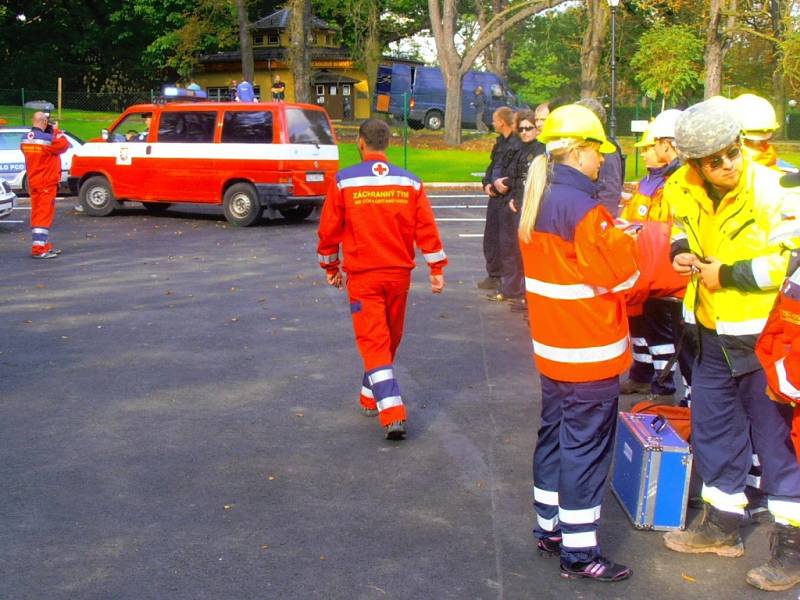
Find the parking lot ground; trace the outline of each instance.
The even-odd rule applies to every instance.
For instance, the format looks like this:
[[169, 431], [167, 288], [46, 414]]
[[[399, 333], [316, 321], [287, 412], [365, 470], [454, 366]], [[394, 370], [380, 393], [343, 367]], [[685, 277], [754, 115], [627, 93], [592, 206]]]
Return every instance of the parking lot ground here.
[[[531, 463], [540, 399], [527, 324], [504, 304], [487, 301], [474, 284], [485, 275], [481, 250], [482, 198], [437, 190], [431, 195], [450, 262], [444, 295], [431, 296], [424, 266], [415, 270], [404, 339], [395, 366], [410, 415], [408, 440], [398, 444], [384, 440], [376, 421], [361, 416], [356, 407], [362, 367], [354, 346], [346, 295], [325, 285], [315, 257], [317, 214], [298, 226], [276, 221], [245, 229], [228, 226], [218, 209], [174, 210], [155, 218], [134, 204], [109, 218], [91, 218], [72, 212], [73, 198], [60, 199], [52, 238], [65, 253], [56, 260], [31, 261], [25, 200], [9, 222], [0, 221], [0, 438], [3, 444], [0, 465], [0, 598], [10, 600], [402, 599], [731, 598], [767, 597], [746, 585], [744, 573], [767, 557], [767, 524], [746, 529], [746, 557], [682, 556], [664, 549], [660, 533], [634, 530], [610, 492], [603, 506], [601, 542], [610, 556], [633, 567], [634, 578], [616, 585], [560, 579], [557, 560], [537, 557], [533, 537]], [[797, 598], [798, 590], [768, 597]]]

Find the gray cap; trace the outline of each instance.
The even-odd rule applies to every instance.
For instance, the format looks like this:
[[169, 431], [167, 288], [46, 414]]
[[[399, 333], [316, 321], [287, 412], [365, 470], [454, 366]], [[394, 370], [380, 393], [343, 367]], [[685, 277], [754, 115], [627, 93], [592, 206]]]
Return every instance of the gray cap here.
[[583, 98], [574, 103], [590, 109], [604, 125], [606, 121], [607, 117], [606, 111], [601, 102], [594, 98], [588, 97], [590, 98]]
[[694, 105], [683, 111], [675, 124], [675, 145], [677, 153], [682, 160], [697, 159], [712, 155], [722, 150], [737, 140], [741, 131], [741, 125], [734, 107], [729, 99], [717, 96]]

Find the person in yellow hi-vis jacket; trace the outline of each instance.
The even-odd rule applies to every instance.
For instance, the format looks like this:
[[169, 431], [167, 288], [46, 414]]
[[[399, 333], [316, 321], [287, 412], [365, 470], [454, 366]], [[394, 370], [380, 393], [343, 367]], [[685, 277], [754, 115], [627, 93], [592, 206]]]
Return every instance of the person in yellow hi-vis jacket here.
[[713, 98], [687, 108], [676, 123], [675, 140], [679, 155], [687, 163], [668, 180], [664, 193], [673, 214], [672, 254], [675, 271], [691, 278], [684, 300], [683, 311], [687, 332], [699, 346], [692, 381], [692, 442], [697, 470], [703, 482], [704, 514], [688, 530], [667, 532], [664, 539], [667, 548], [684, 553], [713, 553], [734, 558], [745, 553], [739, 530], [747, 500], [744, 490], [754, 451], [762, 461], [762, 489], [769, 495], [768, 506], [775, 520], [775, 540], [769, 562], [747, 572], [747, 583], [764, 590], [786, 590], [800, 582], [800, 469], [790, 444], [791, 408], [771, 401], [765, 392], [768, 380], [755, 354], [755, 344], [766, 323], [788, 266], [791, 249], [800, 246], [796, 223], [800, 213], [800, 196], [781, 186], [779, 173], [744, 158], [740, 143], [741, 124], [729, 99]]

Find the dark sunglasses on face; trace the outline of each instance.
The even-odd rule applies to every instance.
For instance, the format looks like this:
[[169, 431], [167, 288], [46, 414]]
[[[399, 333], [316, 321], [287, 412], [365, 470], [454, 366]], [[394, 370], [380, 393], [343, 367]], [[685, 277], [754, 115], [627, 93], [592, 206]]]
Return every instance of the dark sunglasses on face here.
[[707, 167], [711, 170], [716, 170], [722, 168], [724, 165], [724, 159], [727, 158], [730, 162], [734, 162], [741, 154], [740, 146], [736, 145], [728, 148], [723, 155], [715, 156], [703, 162], [703, 166]]
[[532, 126], [521, 126], [517, 128], [519, 131], [524, 132], [532, 131], [536, 129], [536, 127]]

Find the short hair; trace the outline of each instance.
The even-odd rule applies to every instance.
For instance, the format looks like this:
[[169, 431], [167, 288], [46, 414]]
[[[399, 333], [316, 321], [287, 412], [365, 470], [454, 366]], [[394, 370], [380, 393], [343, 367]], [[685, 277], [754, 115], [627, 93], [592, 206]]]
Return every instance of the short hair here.
[[502, 106], [504, 107], [500, 107], [494, 111], [493, 116], [499, 119], [507, 125], [512, 126], [514, 123], [514, 114], [512, 109], [506, 106]]
[[527, 120], [533, 124], [535, 119], [535, 115], [533, 110], [527, 109], [521, 109], [515, 113], [515, 128], [518, 129], [520, 125], [523, 120]]
[[389, 126], [384, 121], [377, 119], [368, 119], [362, 123], [359, 129], [359, 137], [364, 140], [367, 147], [372, 150], [378, 151], [382, 151], [387, 148], [391, 134]]
[[601, 122], [601, 123], [605, 125], [607, 117], [606, 111], [600, 101], [595, 98], [587, 97], [579, 100], [575, 103], [590, 109]]

